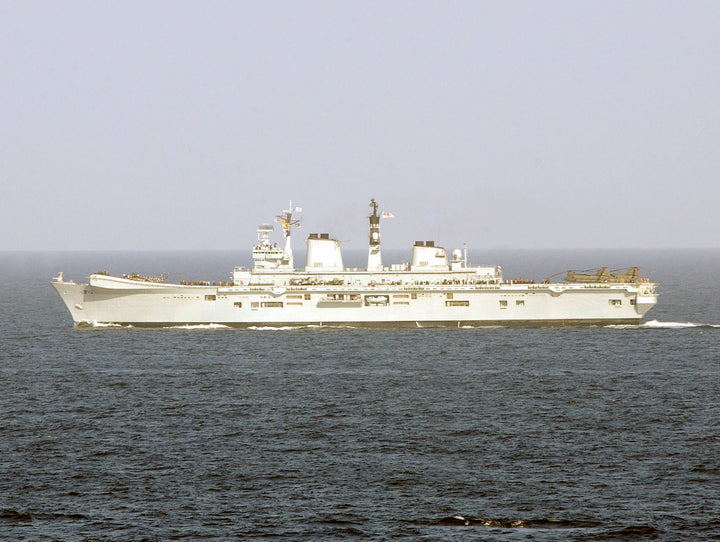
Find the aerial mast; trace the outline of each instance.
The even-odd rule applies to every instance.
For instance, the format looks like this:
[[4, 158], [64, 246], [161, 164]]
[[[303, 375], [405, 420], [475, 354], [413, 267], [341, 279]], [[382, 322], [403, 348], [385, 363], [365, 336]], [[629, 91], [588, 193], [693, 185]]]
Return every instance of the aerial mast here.
[[372, 213], [369, 217], [369, 246], [367, 270], [370, 271], [378, 271], [382, 270], [382, 263], [380, 243], [380, 228], [379, 224], [380, 220], [380, 216], [378, 213], [378, 203], [372, 198], [369, 206], [372, 208]]
[[301, 220], [292, 218], [293, 206], [291, 200], [287, 209], [281, 212], [283, 213], [275, 217], [280, 220], [285, 237], [284, 259], [287, 266], [292, 269], [294, 268], [293, 256], [291, 242], [291, 228], [294, 226], [299, 227]]

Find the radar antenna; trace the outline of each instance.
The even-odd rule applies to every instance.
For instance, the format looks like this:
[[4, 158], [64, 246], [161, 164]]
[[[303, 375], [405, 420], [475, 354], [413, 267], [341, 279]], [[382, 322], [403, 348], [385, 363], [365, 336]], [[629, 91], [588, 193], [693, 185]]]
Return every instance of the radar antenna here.
[[293, 256], [291, 242], [291, 228], [294, 226], [299, 227], [302, 219], [293, 219], [292, 216], [293, 210], [292, 201], [290, 201], [287, 209], [280, 214], [276, 216], [276, 220], [279, 220], [285, 236], [284, 258], [284, 262], [290, 269], [294, 268]]
[[276, 215], [276, 220], [280, 220], [285, 237], [291, 237], [291, 230], [292, 226], [300, 227], [301, 219], [293, 219], [292, 216], [293, 210], [292, 203], [290, 200], [288, 209], [282, 211], [282, 214]]
[[377, 270], [382, 270], [382, 262], [380, 244], [380, 216], [378, 213], [378, 204], [373, 197], [370, 202], [370, 206], [372, 209], [372, 213], [369, 217], [369, 241], [368, 262], [367, 267], [368, 271]]

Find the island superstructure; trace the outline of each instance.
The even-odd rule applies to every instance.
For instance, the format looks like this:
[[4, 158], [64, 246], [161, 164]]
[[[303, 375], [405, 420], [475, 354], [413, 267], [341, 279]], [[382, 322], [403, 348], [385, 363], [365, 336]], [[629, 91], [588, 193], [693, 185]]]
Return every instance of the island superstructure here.
[[412, 247], [410, 261], [386, 266], [382, 262], [379, 206], [373, 198], [370, 205], [367, 267], [363, 269], [344, 268], [340, 242], [326, 233], [310, 233], [306, 242], [306, 261], [303, 269], [295, 269], [292, 248], [292, 230], [301, 224], [293, 215], [292, 204], [278, 216], [285, 242], [282, 248], [270, 240], [273, 224], [263, 224], [257, 228], [258, 240], [252, 250], [253, 268], [235, 267], [228, 282], [166, 283], [166, 276], [152, 278], [136, 275], [113, 276], [105, 272], [91, 274], [87, 283], [66, 282], [60, 273], [51, 283], [66, 305], [76, 325], [116, 324], [153, 327], [212, 324], [242, 327], [259, 326], [345, 325], [352, 326], [399, 326], [582, 325], [639, 324], [642, 318], [657, 302], [656, 284], [640, 276], [636, 267], [621, 273], [613, 273], [604, 268], [593, 274], [568, 273], [563, 282], [505, 281], [500, 266], [470, 266], [467, 261], [467, 250], [454, 249], [448, 257], [445, 249], [431, 241], [416, 241]]

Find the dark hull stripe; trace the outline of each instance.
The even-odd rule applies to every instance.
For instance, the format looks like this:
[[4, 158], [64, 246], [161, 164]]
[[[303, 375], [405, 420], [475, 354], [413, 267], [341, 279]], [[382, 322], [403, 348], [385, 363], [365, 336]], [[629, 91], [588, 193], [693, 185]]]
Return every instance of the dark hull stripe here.
[[[637, 325], [641, 324], [641, 318], [630, 318], [626, 319], [568, 319], [546, 320], [472, 320], [426, 321], [358, 322], [351, 321], [343, 322], [210, 322], [100, 322], [104, 324], [116, 324], [120, 325], [147, 328], [160, 328], [192, 326], [222, 325], [234, 328], [267, 327], [309, 327], [313, 326], [342, 327], [375, 328], [442, 328], [467, 326], [476, 327], [566, 327], [589, 326], [626, 325]], [[77, 327], [94, 327], [93, 325], [80, 323]]]

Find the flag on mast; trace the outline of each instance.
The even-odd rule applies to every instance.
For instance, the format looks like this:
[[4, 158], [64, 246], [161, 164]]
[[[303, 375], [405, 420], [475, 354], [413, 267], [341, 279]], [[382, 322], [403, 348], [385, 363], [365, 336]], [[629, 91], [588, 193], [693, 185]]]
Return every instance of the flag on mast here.
[[295, 207], [295, 212], [302, 212], [302, 207]]
[[382, 218], [393, 218], [396, 216], [391, 213], [386, 211], [385, 211], [381, 213]]

